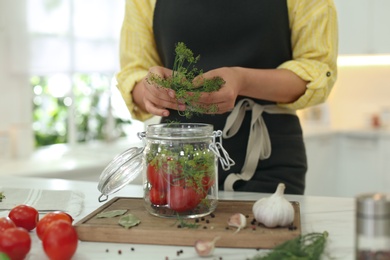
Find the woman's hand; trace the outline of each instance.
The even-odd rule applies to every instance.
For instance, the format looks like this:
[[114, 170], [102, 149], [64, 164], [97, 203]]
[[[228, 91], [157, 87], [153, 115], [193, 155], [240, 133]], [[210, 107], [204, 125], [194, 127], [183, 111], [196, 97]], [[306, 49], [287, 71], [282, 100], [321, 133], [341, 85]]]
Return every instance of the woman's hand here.
[[241, 78], [240, 69], [236, 67], [224, 67], [209, 71], [205, 73], [199, 78], [195, 78], [194, 81], [198, 85], [202, 84], [202, 78], [207, 78], [221, 77], [225, 82], [219, 90], [214, 92], [202, 92], [202, 93], [198, 101], [199, 105], [207, 107], [216, 106], [218, 110], [214, 113], [220, 114], [225, 113], [231, 111], [234, 107], [236, 99], [240, 91], [241, 87]]
[[175, 91], [171, 89], [164, 88], [160, 86], [154, 84], [148, 81], [148, 77], [152, 74], [164, 78], [170, 77], [172, 74], [172, 70], [162, 67], [157, 66], [155, 67], [151, 67], [147, 76], [141, 81], [137, 84], [133, 90], [133, 98], [135, 103], [145, 111], [157, 116], [161, 116], [165, 117], [169, 115], [169, 109], [179, 110], [181, 111], [185, 110], [185, 105], [177, 101], [175, 97]]

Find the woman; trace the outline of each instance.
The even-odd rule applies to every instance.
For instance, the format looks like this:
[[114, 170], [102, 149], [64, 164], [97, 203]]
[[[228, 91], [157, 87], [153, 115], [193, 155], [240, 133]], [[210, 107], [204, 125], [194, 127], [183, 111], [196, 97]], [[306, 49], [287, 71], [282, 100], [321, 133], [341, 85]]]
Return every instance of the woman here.
[[[145, 120], [153, 115], [162, 116], [162, 121], [199, 122], [213, 124], [216, 130], [224, 130], [223, 145], [236, 163], [228, 173], [219, 169], [219, 188], [227, 190], [261, 192], [274, 192], [278, 183], [282, 182], [286, 184], [286, 194], [304, 194], [307, 165], [305, 150], [300, 123], [294, 111], [324, 102], [332, 89], [337, 75], [337, 20], [335, 7], [332, 0], [247, 0], [243, 1], [239, 0], [127, 0], [121, 36], [121, 71], [117, 74], [118, 87], [134, 119]], [[188, 119], [179, 115], [178, 110], [185, 110], [185, 104], [180, 103], [175, 97], [175, 92], [148, 83], [147, 76], [152, 73], [165, 77], [170, 77], [173, 64], [175, 44], [182, 41], [196, 54], [201, 54], [200, 61], [195, 65], [204, 71], [203, 77], [208, 78], [218, 76], [224, 79], [225, 83], [219, 91], [211, 93], [203, 93], [198, 101], [205, 105], [217, 104], [218, 110], [215, 114], [202, 114]]]

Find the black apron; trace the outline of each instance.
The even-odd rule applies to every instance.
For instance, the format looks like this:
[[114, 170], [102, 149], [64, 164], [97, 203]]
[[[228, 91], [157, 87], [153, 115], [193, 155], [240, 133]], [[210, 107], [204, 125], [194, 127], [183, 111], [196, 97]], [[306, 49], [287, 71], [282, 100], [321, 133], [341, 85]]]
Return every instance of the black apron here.
[[[157, 0], [154, 14], [153, 27], [158, 52], [165, 67], [172, 68], [175, 55], [175, 47], [178, 42], [184, 42], [196, 55], [200, 54], [200, 59], [196, 66], [204, 71], [222, 67], [237, 66], [251, 68], [271, 69], [292, 58], [288, 13], [286, 0]], [[286, 193], [295, 194], [303, 194], [305, 186], [305, 176], [307, 169], [306, 155], [301, 128], [298, 117], [284, 114], [272, 114], [262, 113], [270, 135], [272, 152], [271, 158], [259, 161], [255, 175], [250, 181], [239, 181], [235, 183], [234, 190], [239, 191], [264, 192], [274, 192], [278, 183], [282, 182], [286, 184]], [[223, 140], [223, 145], [231, 157], [237, 163], [228, 171], [223, 171], [219, 166], [219, 188], [223, 190], [223, 183], [229, 173], [239, 173], [244, 163], [251, 117], [251, 111], [247, 111], [241, 129], [234, 137]], [[229, 113], [218, 115], [196, 115], [188, 119], [179, 115], [176, 110], [171, 110], [169, 117], [162, 118], [162, 122], [194, 122], [213, 124], [215, 130], [223, 130]], [[268, 101], [254, 99], [258, 104], [273, 104]], [[238, 97], [236, 102], [242, 98]]]

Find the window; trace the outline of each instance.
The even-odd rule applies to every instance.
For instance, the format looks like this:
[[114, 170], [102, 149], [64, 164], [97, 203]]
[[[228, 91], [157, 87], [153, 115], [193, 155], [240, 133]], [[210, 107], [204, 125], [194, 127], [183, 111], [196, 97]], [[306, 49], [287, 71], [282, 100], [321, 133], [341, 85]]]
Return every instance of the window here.
[[110, 139], [126, 135], [130, 122], [129, 115], [116, 87], [114, 76], [119, 69], [118, 52], [119, 35], [124, 11], [124, 0], [30, 0], [26, 2], [27, 12], [27, 30], [29, 37], [30, 60], [29, 67], [30, 83], [33, 94], [33, 129], [36, 146], [40, 146], [57, 143], [67, 143], [71, 144], [93, 140]]

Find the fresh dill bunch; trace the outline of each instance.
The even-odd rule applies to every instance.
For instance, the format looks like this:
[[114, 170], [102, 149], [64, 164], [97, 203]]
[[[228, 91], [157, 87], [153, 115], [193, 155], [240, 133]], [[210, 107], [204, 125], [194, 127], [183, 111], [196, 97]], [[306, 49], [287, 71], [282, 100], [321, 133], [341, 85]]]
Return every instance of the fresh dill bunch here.
[[[175, 52], [175, 57], [171, 77], [163, 78], [158, 75], [152, 73], [148, 76], [147, 81], [152, 84], [166, 88], [173, 89], [176, 93], [176, 97], [178, 101], [186, 104], [187, 109], [184, 111], [179, 111], [179, 115], [184, 116], [187, 118], [191, 118], [193, 114], [214, 113], [218, 111], [218, 107], [214, 104], [206, 106], [197, 103], [202, 92], [211, 92], [218, 91], [225, 82], [222, 78], [218, 77], [207, 79], [202, 77], [203, 71], [196, 68], [195, 64], [199, 61], [200, 57], [199, 55], [195, 57], [193, 52], [182, 42], [176, 43]], [[198, 82], [193, 82], [196, 77], [201, 80]]]
[[329, 234], [326, 230], [322, 233], [315, 232], [301, 235], [293, 239], [287, 241], [277, 246], [269, 253], [264, 256], [257, 255], [250, 260], [278, 260], [282, 259], [289, 260], [319, 260], [324, 251], [326, 244], [327, 239]]

